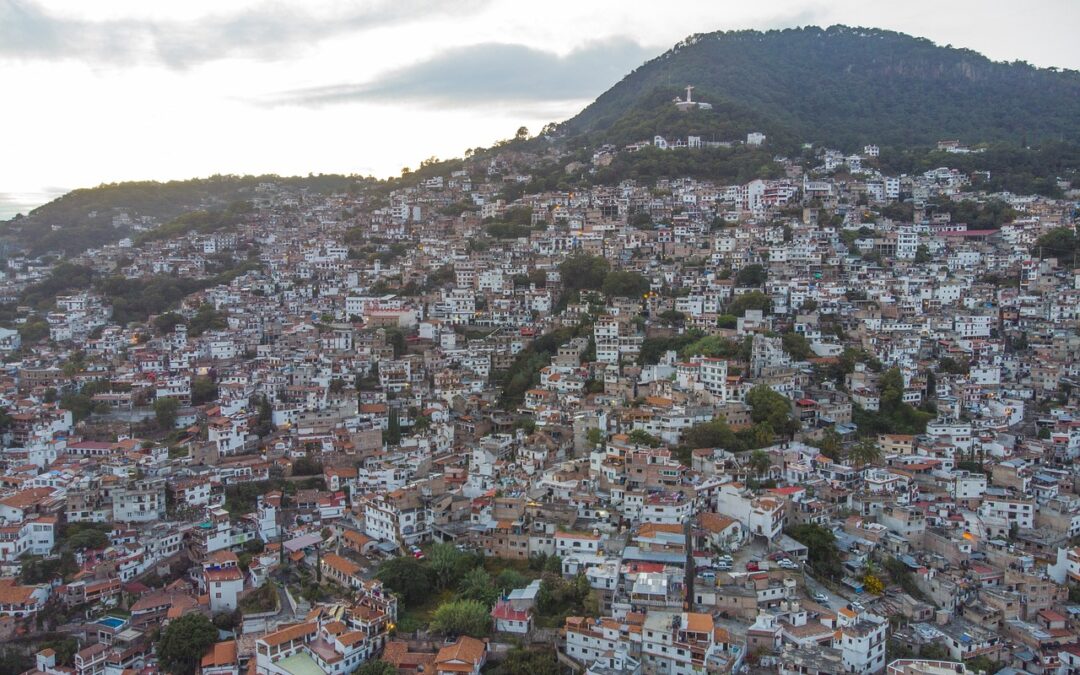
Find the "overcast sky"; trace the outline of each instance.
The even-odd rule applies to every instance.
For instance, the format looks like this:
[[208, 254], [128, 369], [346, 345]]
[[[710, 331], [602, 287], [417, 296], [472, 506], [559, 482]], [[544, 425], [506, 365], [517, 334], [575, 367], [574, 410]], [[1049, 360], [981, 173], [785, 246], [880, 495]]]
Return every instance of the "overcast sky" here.
[[459, 156], [466, 148], [490, 145], [524, 125], [535, 131], [547, 122], [565, 120], [631, 70], [689, 34], [717, 30], [843, 24], [888, 28], [979, 51], [996, 60], [1025, 60], [1036, 65], [1080, 69], [1080, 2], [1073, 0], [910, 0], [882, 2], [875, 0], [545, 0], [368, 0], [353, 2], [233, 0], [46, 0], [0, 0], [0, 139], [0, 219], [72, 188], [120, 180], [184, 178], [222, 173], [301, 174], [331, 172], [391, 175], [426, 158]]

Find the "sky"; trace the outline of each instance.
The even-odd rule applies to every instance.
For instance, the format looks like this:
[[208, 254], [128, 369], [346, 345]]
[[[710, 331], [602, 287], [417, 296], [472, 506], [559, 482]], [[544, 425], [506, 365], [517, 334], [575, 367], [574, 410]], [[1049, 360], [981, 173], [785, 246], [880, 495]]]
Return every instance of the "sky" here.
[[1080, 70], [1079, 3], [1075, 0], [903, 0], [692, 0], [363, 0], [352, 2], [311, 0], [0, 0], [0, 219], [28, 210], [70, 189], [126, 180], [168, 180], [220, 174], [276, 174], [341, 173], [389, 177], [430, 157], [448, 158], [511, 136], [522, 125], [536, 133], [544, 124], [569, 118], [630, 71], [690, 34], [720, 30], [842, 24], [890, 29], [981, 52], [993, 59]]

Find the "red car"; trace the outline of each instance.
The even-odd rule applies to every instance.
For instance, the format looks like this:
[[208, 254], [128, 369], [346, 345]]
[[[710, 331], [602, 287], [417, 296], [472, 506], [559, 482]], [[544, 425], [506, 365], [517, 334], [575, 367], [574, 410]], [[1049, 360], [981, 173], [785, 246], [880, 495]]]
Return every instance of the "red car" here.
[[746, 563], [746, 570], [751, 572], [755, 572], [760, 570], [759, 564], [755, 561], [751, 561]]

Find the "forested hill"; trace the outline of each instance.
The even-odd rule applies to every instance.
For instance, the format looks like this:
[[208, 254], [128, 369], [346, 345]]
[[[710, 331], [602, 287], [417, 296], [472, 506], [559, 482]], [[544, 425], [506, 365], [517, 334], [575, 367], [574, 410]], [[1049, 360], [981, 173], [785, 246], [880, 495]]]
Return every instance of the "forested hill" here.
[[183, 216], [195, 222], [192, 212], [237, 212], [240, 204], [256, 197], [260, 183], [271, 183], [301, 192], [332, 193], [357, 189], [368, 180], [353, 176], [315, 175], [305, 177], [253, 176], [226, 176], [165, 182], [145, 181], [117, 183], [74, 190], [32, 211], [27, 216], [0, 223], [0, 237], [29, 247], [33, 253], [57, 251], [72, 255], [131, 235], [132, 228], [116, 217], [124, 214], [134, 221], [148, 218], [161, 225], [172, 223], [179, 227], [185, 223], [175, 221]]
[[[657, 133], [672, 136], [694, 134], [717, 140], [737, 140], [750, 131], [763, 131], [779, 146], [807, 142], [854, 150], [869, 142], [889, 147], [927, 144], [948, 138], [970, 143], [990, 142], [1033, 143], [1049, 140], [1080, 142], [1080, 72], [1036, 68], [1024, 63], [998, 63], [970, 50], [938, 46], [928, 40], [890, 31], [836, 26], [767, 31], [717, 32], [692, 36], [664, 54], [637, 68], [561, 128], [595, 142], [627, 143], [650, 138]], [[689, 84], [695, 85], [694, 99], [713, 103], [714, 110], [679, 113], [670, 102]]]

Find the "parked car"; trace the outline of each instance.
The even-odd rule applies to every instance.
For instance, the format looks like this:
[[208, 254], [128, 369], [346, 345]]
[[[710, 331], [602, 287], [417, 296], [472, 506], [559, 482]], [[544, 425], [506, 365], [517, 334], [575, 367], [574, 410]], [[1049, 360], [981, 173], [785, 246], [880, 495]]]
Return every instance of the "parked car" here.
[[754, 561], [747, 562], [745, 567], [747, 571], [755, 572], [760, 570], [760, 566], [758, 562]]
[[812, 598], [816, 601], [824, 603], [824, 602], [828, 602], [829, 598], [825, 593], [821, 592], [817, 592], [812, 595]]
[[781, 568], [789, 570], [796, 570], [799, 568], [798, 564], [788, 559], [781, 559], [778, 564]]

